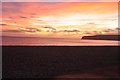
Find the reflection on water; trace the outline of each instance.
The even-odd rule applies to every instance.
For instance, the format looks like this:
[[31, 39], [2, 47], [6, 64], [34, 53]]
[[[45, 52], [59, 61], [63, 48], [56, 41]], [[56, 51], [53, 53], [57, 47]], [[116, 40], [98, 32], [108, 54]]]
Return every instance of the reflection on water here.
[[106, 46], [106, 45], [110, 46], [114, 46], [118, 45], [118, 41], [106, 40], [86, 40], [76, 39], [78, 38], [74, 39], [72, 39], [68, 38], [70, 39], [66, 38], [32, 38], [28, 37], [30, 38], [24, 37], [3, 37], [2, 40], [2, 44], [0, 45], [6, 45], [11, 46], [15, 45], [13, 46], [17, 45], [26, 46]]

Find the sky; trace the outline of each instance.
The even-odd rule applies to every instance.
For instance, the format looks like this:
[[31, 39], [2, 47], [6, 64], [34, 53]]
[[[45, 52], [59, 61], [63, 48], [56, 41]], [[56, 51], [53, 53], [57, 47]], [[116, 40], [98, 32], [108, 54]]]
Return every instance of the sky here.
[[[38, 36], [46, 37], [44, 36], [62, 37], [75, 37], [89, 35], [108, 34], [117, 34], [118, 20], [118, 3], [116, 2], [3, 2], [2, 5], [2, 16], [0, 16], [2, 18], [2, 22], [0, 22], [0, 25], [2, 25], [2, 30], [3, 36], [35, 36], [40, 37]], [[97, 1], [99, 0], [95, 0]]]
[[119, 0], [2, 0], [2, 2], [119, 2]]

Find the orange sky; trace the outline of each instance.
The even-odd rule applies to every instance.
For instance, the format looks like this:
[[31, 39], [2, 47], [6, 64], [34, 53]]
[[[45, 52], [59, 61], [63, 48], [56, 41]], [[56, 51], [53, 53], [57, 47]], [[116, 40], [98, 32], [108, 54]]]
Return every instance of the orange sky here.
[[117, 32], [116, 28], [118, 27], [118, 18], [117, 20], [118, 14], [118, 3], [116, 2], [3, 2], [2, 7], [2, 23], [1, 21], [3, 35], [22, 36], [43, 36], [47, 35], [54, 36], [64, 36], [69, 35], [73, 36], [86, 35], [105, 34], [116, 34]]
[[1, 2], [119, 2], [119, 0], [4, 0]]

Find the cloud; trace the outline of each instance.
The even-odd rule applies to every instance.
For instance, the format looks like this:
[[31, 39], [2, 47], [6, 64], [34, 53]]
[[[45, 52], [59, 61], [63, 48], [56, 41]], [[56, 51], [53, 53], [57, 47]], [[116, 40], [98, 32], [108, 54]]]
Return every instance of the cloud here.
[[107, 29], [103, 31], [105, 35], [106, 34], [113, 34], [118, 35], [119, 34], [118, 30], [114, 29]]
[[95, 23], [93, 22], [89, 23], [86, 23], [90, 25], [95, 25]]
[[57, 30], [56, 29], [50, 26], [46, 26], [42, 28], [46, 28], [51, 29], [53, 30]]
[[41, 30], [37, 28], [23, 28], [25, 29], [21, 29], [21, 31], [28, 32], [41, 32]]
[[0, 24], [2, 26], [6, 26], [8, 24], [1, 23], [3, 24]]
[[4, 2], [6, 3], [2, 3], [2, 9], [3, 13], [7, 13], [5, 12], [9, 13], [13, 13], [16, 14], [17, 13], [21, 13], [22, 11], [23, 4], [22, 3], [14, 2]]
[[[54, 15], [54, 16], [59, 15], [69, 15], [67, 14], [72, 12], [73, 13], [88, 14], [89, 11], [89, 14], [101, 14], [99, 15], [103, 14], [112, 13], [116, 12], [117, 8], [117, 3], [113, 2], [104, 3], [106, 2], [100, 3], [96, 3], [98, 2], [92, 3], [89, 2], [85, 3], [81, 3], [77, 2], [79, 3], [71, 2], [73, 3], [68, 2], [62, 3], [58, 2], [60, 3], [54, 3], [54, 1], [51, 5], [51, 2], [46, 3], [44, 2], [33, 2], [35, 3], [29, 2], [25, 3], [23, 2], [21, 3], [17, 2], [13, 3], [12, 2], [8, 3], [3, 3], [3, 14], [4, 12], [3, 17], [4, 15], [7, 16], [11, 15], [14, 16], [23, 15], [27, 17], [29, 17], [33, 15], [31, 14], [36, 14], [33, 16], [39, 16]], [[90, 6], [92, 7], [89, 7]]]
[[83, 34], [95, 35], [102, 34], [102, 31], [83, 31]]
[[[112, 19], [117, 17], [116, 15], [117, 13], [118, 3], [116, 2], [77, 2], [78, 3], [74, 2], [52, 2], [26, 2], [28, 3], [22, 2], [3, 2], [3, 8], [2, 6], [3, 12], [3, 17], [4, 23], [8, 23], [2, 25], [7, 26], [3, 28], [4, 30], [11, 29], [7, 31], [10, 32], [16, 32], [17, 35], [17, 31], [13, 29], [24, 28], [19, 30], [18, 31], [19, 32], [28, 32], [33, 33], [38, 32], [42, 32], [41, 28], [43, 28], [43, 32], [44, 30], [55, 31], [59, 31], [59, 29], [63, 29], [63, 32], [80, 32], [84, 31], [85, 34], [97, 34], [102, 32], [102, 31], [106, 33], [110, 32], [114, 32], [109, 30], [103, 31], [104, 30], [102, 27], [109, 26], [114, 26], [111, 24], [115, 24], [116, 20], [114, 23], [110, 21]], [[69, 25], [73, 25], [71, 24], [79, 25], [77, 26], [71, 26], [69, 27]], [[109, 21], [105, 20], [101, 21], [103, 19], [110, 19]], [[72, 29], [74, 28], [79, 28], [76, 30]], [[59, 28], [57, 28], [62, 25], [63, 27]], [[57, 27], [51, 26], [53, 25], [57, 26]], [[95, 1], [99, 1], [101, 0], [97, 0]], [[86, 20], [88, 21], [84, 21], [84, 19]], [[98, 28], [99, 27], [101, 27], [101, 28], [102, 29]], [[31, 26], [32, 28], [28, 27]], [[68, 27], [66, 27], [64, 26], [68, 26]], [[34, 27], [36, 28], [33, 28]]]
[[72, 30], [63, 30], [63, 32], [80, 32], [80, 30], [74, 29]]
[[31, 32], [29, 33], [41, 32], [41, 30], [36, 28], [21, 28], [23, 29], [12, 30], [8, 29], [10, 30], [3, 30], [3, 32], [14, 32], [12, 33], [16, 32], [14, 33], [19, 32]]
[[116, 27], [116, 30], [120, 30], [119, 26], [117, 29]]
[[24, 31], [18, 30], [2, 30], [2, 32], [22, 32]]
[[111, 32], [116, 30], [111, 29], [107, 29], [102, 32]]
[[18, 17], [22, 18], [26, 18], [28, 17], [20, 16]]

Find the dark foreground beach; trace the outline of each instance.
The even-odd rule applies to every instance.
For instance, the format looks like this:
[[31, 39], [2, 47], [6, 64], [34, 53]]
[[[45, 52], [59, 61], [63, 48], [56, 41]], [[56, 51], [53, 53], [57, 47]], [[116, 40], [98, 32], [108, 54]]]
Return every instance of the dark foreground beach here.
[[3, 79], [8, 78], [52, 78], [59, 79], [60, 77], [63, 78], [72, 78], [70, 77], [77, 78], [117, 78], [119, 77], [118, 70], [118, 48], [117, 46], [111, 47], [81, 47], [66, 47], [68, 46], [60, 47], [46, 47], [48, 46], [42, 47], [14, 47], [16, 46], [12, 47], [3, 46], [3, 52], [2, 56], [3, 60], [3, 68], [2, 66], [3, 74], [2, 72]]

